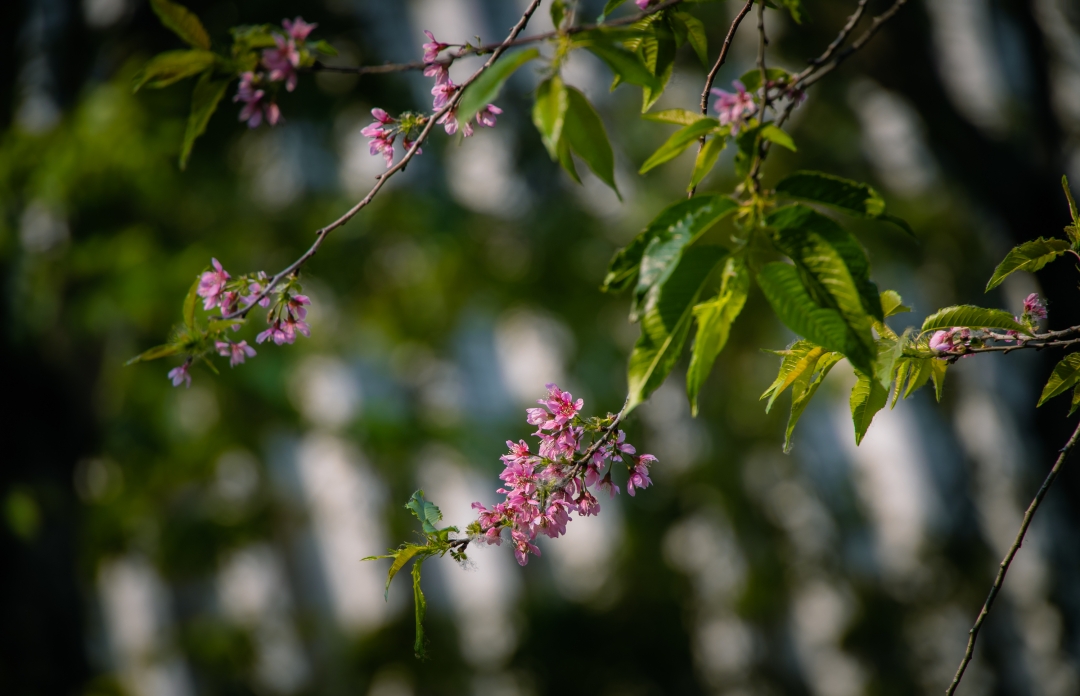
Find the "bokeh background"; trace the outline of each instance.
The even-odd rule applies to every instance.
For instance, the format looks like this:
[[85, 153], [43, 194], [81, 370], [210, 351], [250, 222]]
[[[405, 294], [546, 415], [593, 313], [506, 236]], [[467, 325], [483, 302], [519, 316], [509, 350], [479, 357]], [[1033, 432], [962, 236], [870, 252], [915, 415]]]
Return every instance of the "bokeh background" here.
[[[637, 88], [608, 89], [609, 73], [590, 56], [574, 55], [565, 77], [597, 103], [613, 139], [623, 203], [591, 176], [577, 187], [547, 158], [528, 116], [536, 74], [523, 69], [503, 92], [499, 125], [463, 142], [437, 134], [419, 158], [305, 268], [303, 282], [313, 299], [312, 336], [291, 347], [260, 346], [257, 359], [217, 377], [197, 366], [191, 389], [170, 387], [167, 361], [123, 367], [125, 359], [162, 341], [192, 279], [214, 255], [235, 273], [281, 268], [370, 186], [381, 167], [360, 134], [370, 108], [424, 109], [429, 83], [416, 73], [365, 78], [308, 74], [281, 102], [286, 124], [248, 132], [226, 101], [182, 174], [175, 165], [192, 84], [131, 95], [131, 76], [149, 55], [181, 46], [141, 0], [12, 0], [0, 4], [0, 319], [6, 430], [0, 465], [0, 692], [7, 694], [370, 694], [730, 694], [914, 694], [944, 690], [963, 651], [967, 632], [1026, 505], [1070, 431], [1064, 401], [1033, 407], [1055, 355], [980, 356], [951, 368], [943, 404], [925, 392], [881, 415], [856, 449], [847, 410], [848, 367], [835, 370], [799, 425], [793, 455], [780, 453], [788, 397], [768, 416], [757, 398], [774, 376], [778, 359], [762, 351], [792, 340], [755, 291], [705, 391], [700, 418], [690, 419], [679, 369], [629, 422], [629, 440], [659, 457], [653, 489], [609, 505], [519, 569], [507, 548], [477, 549], [467, 570], [446, 559], [426, 564], [431, 660], [413, 659], [411, 598], [404, 582], [381, 599], [386, 564], [358, 561], [414, 534], [404, 501], [421, 486], [454, 524], [469, 521], [471, 501], [494, 502], [503, 441], [528, 435], [523, 412], [551, 380], [585, 398], [590, 413], [617, 410], [625, 392], [624, 365], [637, 329], [625, 320], [629, 301], [597, 292], [609, 256], [684, 189], [691, 163], [685, 156], [640, 178], [635, 170], [672, 128], [639, 119]], [[766, 170], [767, 183], [795, 168], [814, 168], [873, 182], [919, 233], [917, 243], [886, 226], [857, 225], [880, 285], [897, 289], [916, 310], [892, 321], [901, 328], [950, 303], [971, 302], [1018, 309], [1027, 292], [1045, 292], [1054, 328], [1080, 323], [1075, 270], [1066, 261], [982, 295], [984, 282], [1011, 244], [1060, 231], [1068, 216], [1058, 177], [1080, 178], [1080, 6], [1068, 0], [913, 0], [867, 48], [813, 90], [792, 125], [799, 153], [776, 152]], [[1080, 469], [1072, 461], [1048, 497], [1013, 567], [960, 694], [1080, 694]], [[445, 41], [501, 38], [524, 0], [192, 0], [216, 42], [230, 26], [303, 15], [352, 65], [418, 59], [425, 27]], [[770, 11], [771, 64], [797, 69], [832, 39], [854, 2], [808, 0], [804, 26]], [[660, 107], [695, 108], [705, 71], [686, 48]], [[747, 22], [717, 83], [724, 85], [753, 65], [753, 25]], [[694, 5], [709, 29], [713, 57], [739, 2]], [[703, 189], [729, 192], [730, 152]], [[550, 28], [545, 6], [528, 33]], [[601, 2], [581, 2], [583, 17], [596, 17]]]

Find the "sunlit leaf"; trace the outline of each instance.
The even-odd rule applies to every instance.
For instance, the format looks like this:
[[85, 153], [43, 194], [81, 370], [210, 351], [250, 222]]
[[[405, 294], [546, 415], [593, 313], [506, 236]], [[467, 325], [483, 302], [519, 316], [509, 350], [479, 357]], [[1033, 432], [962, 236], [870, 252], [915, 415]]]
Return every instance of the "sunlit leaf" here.
[[1067, 355], [1058, 362], [1043, 390], [1036, 406], [1042, 406], [1046, 401], [1067, 391], [1075, 386], [1080, 380], [1080, 352], [1075, 352]]
[[470, 85], [465, 90], [458, 105], [457, 120], [462, 123], [470, 121], [478, 112], [496, 99], [504, 84], [513, 73], [526, 63], [539, 57], [539, 49], [531, 48], [504, 56], [485, 71]]
[[738, 203], [731, 198], [715, 195], [703, 195], [678, 202], [664, 209], [625, 247], [616, 252], [611, 261], [601, 289], [606, 292], [620, 291], [631, 286], [638, 275], [646, 248], [657, 238], [682, 248], [694, 241], [721, 219], [738, 209]]
[[558, 159], [558, 150], [569, 102], [569, 96], [560, 77], [556, 75], [541, 83], [536, 92], [536, 98], [532, 112], [533, 121], [541, 135], [542, 140], [550, 155], [553, 160]]
[[806, 340], [798, 340], [787, 349], [779, 352], [782, 358], [777, 377], [759, 399], [769, 399], [766, 405], [766, 413], [770, 412], [775, 400], [802, 375], [808, 370], [812, 370], [819, 358], [827, 352], [824, 348]]
[[608, 37], [594, 33], [583, 33], [575, 36], [575, 43], [587, 49], [599, 58], [604, 61], [620, 80], [652, 90], [661, 89], [661, 82], [644, 64], [637, 54], [627, 50], [616, 44]]
[[725, 263], [720, 292], [715, 298], [694, 307], [693, 311], [697, 324], [697, 331], [692, 348], [691, 360], [687, 373], [687, 392], [691, 404], [692, 416], [698, 416], [698, 395], [717, 357], [727, 343], [731, 326], [742, 310], [749, 290], [749, 275], [744, 261], [737, 257], [729, 257]]
[[567, 88], [568, 102], [563, 132], [571, 150], [585, 161], [588, 167], [621, 198], [614, 177], [614, 155], [602, 122], [598, 114], [582, 93], [576, 88]]
[[770, 123], [759, 130], [759, 136], [765, 140], [770, 141], [791, 151], [797, 151], [796, 145], [790, 135], [777, 126]]
[[725, 257], [725, 250], [718, 247], [698, 246], [686, 250], [673, 273], [664, 282], [654, 285], [645, 300], [641, 323], [641, 334], [629, 359], [627, 412], [643, 402], [664, 380], [673, 368], [681, 353], [692, 321], [693, 309], [709, 277]]
[[880, 301], [882, 308], [883, 317], [886, 318], [896, 314], [910, 312], [911, 308], [904, 305], [901, 296], [894, 290], [888, 289], [880, 293]]
[[1030, 333], [1029, 329], [1015, 320], [1012, 314], [1002, 310], [981, 308], [976, 306], [966, 305], [958, 305], [945, 308], [926, 318], [921, 328], [922, 332], [960, 327], [978, 329], [993, 328], [1016, 331], [1025, 335]]
[[997, 267], [984, 290], [988, 291], [999, 285], [1012, 273], [1018, 271], [1036, 272], [1059, 256], [1071, 249], [1069, 242], [1059, 239], [1040, 238], [1023, 243], [1013, 248]]
[[210, 38], [198, 17], [183, 6], [168, 0], [150, 0], [151, 7], [157, 15], [164, 26], [172, 31], [183, 40], [195, 48], [209, 50], [211, 46]]
[[812, 398], [831, 369], [844, 357], [840, 353], [830, 352], [820, 356], [814, 368], [803, 373], [792, 385], [792, 403], [788, 421], [785, 430], [784, 452], [789, 454], [793, 446], [793, 430]]
[[416, 490], [405, 507], [421, 522], [424, 533], [435, 534], [439, 531], [434, 525], [443, 519], [441, 512], [435, 504], [429, 501], [425, 500], [423, 490]]
[[690, 183], [687, 189], [689, 191], [697, 187], [701, 182], [713, 169], [721, 152], [725, 149], [727, 142], [726, 138], [719, 134], [708, 139], [697, 155]]
[[701, 120], [709, 117], [702, 115], [698, 112], [682, 109], [669, 109], [656, 112], [642, 114], [642, 118], [653, 121], [683, 125], [689, 125]]
[[426, 612], [426, 600], [421, 588], [421, 567], [427, 556], [420, 556], [413, 562], [412, 573], [415, 613], [415, 632], [414, 653], [417, 658], [426, 659], [426, 637], [423, 627], [423, 622]]
[[944, 382], [949, 363], [945, 360], [935, 359], [930, 359], [931, 371], [931, 375], [935, 388], [935, 395], [936, 401], [940, 402], [943, 394]]
[[696, 142], [702, 136], [720, 127], [719, 121], [712, 118], [704, 118], [680, 129], [670, 136], [668, 140], [649, 157], [639, 170], [639, 174], [643, 174], [657, 166], [671, 160], [679, 155]]
[[856, 445], [860, 444], [868, 428], [874, 417], [885, 405], [888, 399], [888, 390], [880, 384], [878, 380], [856, 370], [858, 380], [851, 393], [850, 402], [852, 418], [854, 424]]
[[847, 213], [862, 217], [875, 218], [885, 213], [885, 201], [876, 190], [868, 185], [820, 172], [808, 171], [801, 171], [788, 176], [777, 184], [776, 191], [790, 197], [828, 205]]
[[182, 351], [182, 347], [175, 344], [163, 344], [150, 349], [128, 360], [124, 365], [130, 365], [139, 362], [144, 362], [174, 355]]

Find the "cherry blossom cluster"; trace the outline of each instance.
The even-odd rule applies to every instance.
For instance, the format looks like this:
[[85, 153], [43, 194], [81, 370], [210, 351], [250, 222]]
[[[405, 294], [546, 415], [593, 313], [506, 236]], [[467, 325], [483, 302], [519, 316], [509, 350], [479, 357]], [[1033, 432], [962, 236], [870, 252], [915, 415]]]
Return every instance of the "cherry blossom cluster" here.
[[291, 93], [298, 83], [298, 69], [309, 52], [306, 44], [308, 36], [317, 25], [304, 22], [300, 16], [293, 20], [283, 19], [284, 33], [273, 33], [275, 47], [263, 50], [256, 70], [242, 73], [238, 91], [233, 101], [244, 103], [238, 118], [252, 128], [258, 127], [264, 120], [272, 126], [281, 121], [281, 112], [273, 97], [267, 93], [267, 87], [277, 88], [281, 83]]
[[732, 135], [737, 134], [739, 129], [751, 115], [755, 113], [756, 108], [755, 97], [747, 91], [741, 81], [735, 80], [732, 84], [736, 91], [728, 92], [715, 87], [710, 91], [713, 95], [718, 97], [714, 104], [714, 110], [718, 113], [720, 125], [730, 125]]
[[[398, 135], [402, 136], [403, 145], [406, 151], [412, 147], [416, 132], [426, 125], [428, 117], [406, 112], [394, 118], [381, 108], [371, 110], [375, 121], [360, 132], [370, 140], [369, 147], [370, 155], [383, 155], [388, 169], [393, 165], [393, 145]], [[431, 31], [424, 30], [429, 41], [423, 44], [424, 76], [435, 78], [435, 83], [431, 91], [433, 98], [432, 108], [436, 113], [448, 105], [460, 89], [460, 85], [455, 84], [450, 77], [449, 68], [456, 56], [452, 54], [440, 61], [440, 54], [452, 45], [437, 41]], [[442, 125], [447, 134], [455, 134], [460, 130], [465, 138], [471, 136], [474, 131], [471, 122], [460, 123], [456, 108], [445, 112], [436, 123]], [[484, 127], [494, 127], [502, 109], [495, 105], [489, 104], [475, 115], [476, 125]], [[419, 148], [416, 154], [423, 154]]]
[[[478, 501], [471, 506], [478, 511], [478, 519], [469, 526], [469, 533], [489, 544], [499, 545], [503, 541], [502, 530], [507, 529], [519, 565], [526, 565], [530, 554], [539, 556], [541, 552], [534, 542], [540, 533], [554, 539], [564, 534], [574, 511], [581, 517], [599, 514], [600, 502], [589, 489], [594, 486], [613, 498], [621, 490], [611, 477], [616, 463], [625, 465], [629, 472], [626, 488], [629, 495], [652, 484], [648, 467], [658, 460], [650, 454], [637, 455], [634, 447], [625, 441], [625, 433], [604, 424], [612, 422], [594, 418], [586, 420], [579, 415], [584, 403], [553, 384], [547, 384], [548, 398], [538, 400], [540, 407], [527, 409], [527, 422], [539, 429], [532, 435], [540, 439], [535, 455], [526, 440], [506, 441], [510, 451], [501, 457], [505, 467], [500, 476], [505, 485], [496, 492], [505, 495], [505, 500], [488, 509]], [[586, 433], [593, 433], [592, 442], [586, 442]]]
[[[947, 330], [936, 331], [929, 340], [929, 348], [939, 354], [963, 354], [970, 348], [982, 347], [988, 341], [1000, 341], [1006, 343], [1016, 342], [1022, 344], [1025, 340], [1017, 331], [1007, 331], [1003, 336], [987, 331], [962, 327], [954, 327]], [[1044, 302], [1037, 293], [1031, 293], [1025, 299], [1023, 304], [1024, 312], [1015, 318], [1017, 322], [1035, 331], [1039, 321], [1046, 319], [1048, 315]]]
[[[271, 300], [268, 275], [263, 271], [233, 278], [214, 257], [210, 269], [201, 274], [196, 291], [197, 296], [203, 299], [203, 309], [207, 311], [218, 310], [225, 316], [256, 305], [269, 309], [267, 316], [268, 328], [256, 336], [258, 344], [271, 340], [278, 345], [294, 343], [297, 334], [310, 336], [310, 328], [306, 320], [310, 298], [300, 293], [299, 283], [293, 277], [274, 290]], [[229, 358], [231, 368], [244, 363], [247, 358], [256, 356], [256, 351], [244, 340], [235, 342], [225, 339], [214, 341], [214, 349], [220, 356]], [[192, 362], [190, 358], [167, 374], [175, 387], [184, 384], [189, 387], [191, 383], [190, 367]], [[233, 331], [239, 331], [242, 325], [238, 323], [230, 326]]]

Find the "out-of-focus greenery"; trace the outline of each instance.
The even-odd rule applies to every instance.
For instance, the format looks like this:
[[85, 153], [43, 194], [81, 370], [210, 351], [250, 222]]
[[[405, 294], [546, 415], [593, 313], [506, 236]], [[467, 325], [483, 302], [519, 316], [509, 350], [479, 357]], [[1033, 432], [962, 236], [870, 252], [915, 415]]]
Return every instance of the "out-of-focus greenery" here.
[[[193, 277], [215, 256], [232, 272], [275, 271], [303, 252], [316, 230], [356, 201], [376, 173], [356, 132], [373, 105], [395, 111], [424, 108], [428, 82], [416, 75], [355, 78], [303, 75], [297, 92], [283, 97], [284, 126], [247, 132], [225, 101], [182, 174], [176, 166], [191, 84], [131, 95], [131, 79], [147, 56], [176, 46], [144, 3], [126, 4], [108, 27], [86, 23], [100, 3], [36, 0], [0, 9], [6, 65], [0, 127], [0, 248], [7, 435], [2, 471], [0, 692], [118, 694], [129, 688], [104, 599], [114, 559], [145, 559], [167, 588], [161, 648], [182, 659], [193, 693], [262, 693], [259, 623], [231, 617], [220, 595], [220, 570], [236, 551], [269, 545], [284, 563], [289, 599], [274, 595], [308, 668], [294, 689], [302, 693], [911, 694], [945, 688], [999, 556], [997, 505], [1024, 506], [1064, 437], [1064, 404], [1033, 405], [1053, 361], [1027, 355], [978, 357], [959, 365], [940, 407], [927, 394], [877, 418], [901, 423], [924, 488], [894, 491], [902, 512], [888, 516], [890, 496], [868, 494], [868, 467], [898, 467], [887, 447], [852, 453], [850, 425], [833, 417], [845, 408], [844, 375], [833, 375], [802, 421], [792, 456], [780, 454], [786, 412], [759, 403], [778, 362], [760, 348], [781, 348], [791, 339], [754, 292], [700, 398], [701, 416], [692, 421], [679, 383], [660, 390], [629, 422], [629, 440], [660, 457], [653, 488], [619, 502], [597, 548], [612, 547], [602, 569], [560, 570], [556, 551], [510, 572], [509, 651], [493, 645], [490, 661], [469, 651], [449, 574], [462, 572], [448, 560], [428, 562], [430, 661], [413, 660], [411, 612], [391, 601], [387, 620], [371, 630], [344, 629], [322, 591], [305, 580], [320, 563], [309, 532], [319, 516], [280, 473], [301, 442], [329, 430], [360, 452], [382, 536], [365, 554], [412, 533], [404, 503], [439, 461], [454, 460], [492, 501], [505, 439], [525, 437], [524, 406], [506, 372], [506, 350], [535, 355], [513, 332], [547, 346], [533, 361], [554, 366], [591, 413], [618, 409], [626, 392], [625, 360], [637, 330], [626, 322], [627, 299], [598, 292], [607, 259], [660, 209], [684, 194], [693, 160], [684, 156], [640, 176], [634, 173], [673, 129], [640, 119], [636, 89], [608, 90], [603, 64], [582, 60], [576, 85], [598, 104], [615, 147], [622, 204], [594, 178], [576, 188], [549, 158], [530, 120], [529, 76], [515, 77], [502, 92], [499, 125], [461, 143], [438, 133], [400, 179], [327, 243], [301, 277], [312, 297], [312, 337], [283, 348], [264, 344], [255, 359], [218, 377], [196, 365], [191, 390], [172, 388], [166, 361], [122, 367], [124, 361], [167, 335]], [[920, 317], [955, 301], [1012, 307], [1024, 284], [981, 294], [995, 264], [1012, 243], [1057, 232], [1068, 217], [1057, 183], [1079, 127], [1051, 108], [1047, 30], [1031, 8], [993, 5], [1013, 102], [1004, 130], [990, 135], [968, 122], [938, 75], [926, 6], [913, 2], [866, 48], [813, 90], [792, 131], [800, 150], [772, 154], [765, 184], [802, 167], [873, 182], [920, 236], [856, 224], [881, 286], [897, 288]], [[1067, 469], [1023, 551], [1039, 579], [1020, 577], [991, 617], [967, 693], [1075, 693], [1080, 667], [1080, 568], [1075, 535], [1080, 475]], [[495, 33], [513, 21], [516, 3], [250, 2], [190, 2], [216, 39], [230, 26], [302, 15], [352, 63], [416, 59], [423, 36], [428, 21], [441, 3]], [[874, 158], [863, 107], [875, 98], [882, 124], [901, 103], [915, 120], [907, 155], [921, 157], [929, 184], [897, 188]], [[777, 12], [772, 59], [793, 69], [831, 40], [850, 8], [833, 2], [807, 2], [808, 21], [798, 28]], [[339, 427], [313, 420], [305, 386], [325, 373], [356, 386], [361, 403]], [[971, 439], [990, 403], [1015, 436], [1012, 467], [995, 472]], [[1078, 323], [1071, 268], [1042, 271], [1053, 327]], [[912, 567], [890, 568], [885, 524], [904, 524], [910, 508], [924, 510]], [[662, 107], [694, 108], [705, 71], [685, 48]], [[735, 6], [696, 5], [715, 55]], [[753, 46], [737, 43], [717, 85], [726, 84], [753, 64]], [[599, 585], [584, 594], [567, 591], [560, 572], [599, 573]], [[730, 162], [725, 159], [700, 190], [730, 192]], [[26, 108], [37, 88], [56, 104], [55, 120]], [[474, 552], [482, 569], [506, 548]]]

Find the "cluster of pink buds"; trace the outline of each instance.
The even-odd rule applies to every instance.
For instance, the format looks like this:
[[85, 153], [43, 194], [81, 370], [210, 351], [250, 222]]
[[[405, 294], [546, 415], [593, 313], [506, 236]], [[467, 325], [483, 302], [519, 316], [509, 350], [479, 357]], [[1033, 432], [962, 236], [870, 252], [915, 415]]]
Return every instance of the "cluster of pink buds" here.
[[[1016, 342], [1022, 345], [1025, 340], [1017, 331], [1011, 330], [1002, 335], [983, 330], [960, 327], [952, 327], [951, 329], [936, 331], [929, 340], [929, 348], [940, 355], [955, 354], [964, 355], [969, 348], [984, 346], [988, 340], [999, 341], [1006, 343]], [[1032, 332], [1036, 331], [1039, 321], [1047, 318], [1048, 314], [1044, 302], [1037, 293], [1031, 293], [1024, 300], [1024, 310], [1021, 316], [1014, 318], [1017, 322], [1027, 327]]]
[[298, 17], [294, 20], [283, 19], [284, 34], [274, 33], [273, 38], [276, 47], [263, 50], [259, 66], [262, 70], [242, 73], [238, 91], [233, 101], [244, 103], [238, 119], [247, 123], [250, 128], [257, 128], [264, 120], [272, 126], [277, 124], [281, 119], [280, 109], [263, 87], [272, 84], [284, 84], [287, 91], [294, 91], [298, 81], [297, 69], [300, 67], [307, 37], [317, 25], [307, 23]]
[[[540, 555], [540, 549], [533, 543], [539, 534], [555, 538], [564, 534], [573, 512], [586, 516], [599, 514], [600, 504], [589, 488], [596, 485], [612, 497], [619, 492], [619, 486], [612, 481], [612, 470], [615, 462], [625, 464], [630, 471], [626, 489], [630, 495], [652, 484], [647, 468], [658, 460], [650, 454], [636, 455], [635, 447], [625, 442], [624, 431], [613, 431], [599, 419], [583, 420], [579, 414], [584, 402], [548, 383], [548, 398], [537, 401], [541, 407], [527, 409], [527, 422], [539, 428], [533, 435], [540, 439], [537, 453], [533, 454], [525, 441], [507, 442], [509, 453], [500, 457], [506, 466], [500, 477], [505, 483], [497, 492], [506, 496], [505, 500], [489, 509], [477, 501], [472, 507], [478, 511], [478, 520], [468, 527], [470, 532], [489, 544], [502, 544], [502, 529], [508, 528], [518, 563], [525, 566], [530, 554]], [[585, 432], [593, 433], [603, 441], [585, 442]]]
[[[431, 91], [433, 98], [433, 109], [437, 111], [445, 107], [460, 88], [450, 79], [449, 66], [453, 58], [446, 61], [438, 61], [439, 54], [450, 45], [438, 42], [430, 31], [424, 30], [430, 42], [423, 44], [424, 51], [423, 60], [426, 64], [423, 75], [435, 78], [435, 83]], [[466, 138], [474, 133], [471, 123], [459, 123], [455, 108], [442, 115], [437, 123], [444, 126], [446, 133], [455, 134], [460, 129]], [[479, 126], [494, 127], [497, 115], [503, 113], [499, 107], [490, 104], [476, 114], [476, 121]]]
[[755, 112], [755, 97], [747, 91], [741, 81], [736, 80], [732, 83], [736, 92], [729, 92], [716, 88], [711, 90], [712, 94], [718, 97], [714, 105], [714, 110], [718, 113], [720, 125], [730, 125], [732, 134], [736, 134], [747, 118]]
[[267, 321], [270, 325], [267, 329], [257, 335], [256, 342], [260, 344], [271, 339], [276, 345], [291, 344], [295, 341], [297, 333], [310, 337], [310, 328], [306, 321], [307, 310], [310, 300], [307, 296], [299, 294], [292, 294], [291, 289], [287, 288], [281, 292], [277, 301], [268, 313]]
[[1033, 323], [1037, 321], [1046, 319], [1048, 315], [1047, 309], [1041, 297], [1036, 293], [1031, 293], [1025, 299], [1023, 305], [1024, 310], [1023, 315], [1017, 319], [1023, 323]]

